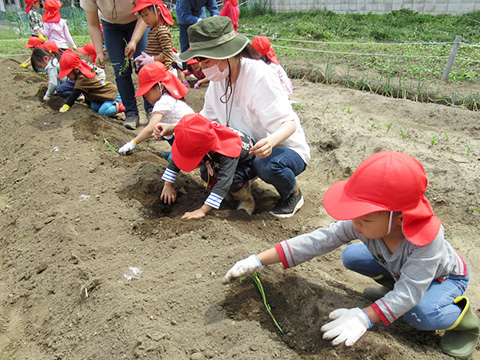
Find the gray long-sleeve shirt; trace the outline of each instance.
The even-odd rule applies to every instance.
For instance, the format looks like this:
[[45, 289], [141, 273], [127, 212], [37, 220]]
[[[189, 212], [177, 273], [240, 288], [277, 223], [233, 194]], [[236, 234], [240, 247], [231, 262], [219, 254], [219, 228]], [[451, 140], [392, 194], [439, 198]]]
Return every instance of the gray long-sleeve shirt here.
[[327, 253], [353, 240], [357, 239], [364, 243], [370, 252], [379, 263], [388, 270], [396, 282], [393, 289], [371, 306], [383, 322], [387, 325], [394, 321], [416, 305], [421, 300], [432, 281], [442, 281], [450, 275], [467, 276], [467, 265], [461, 257], [445, 239], [443, 225], [433, 241], [427, 245], [419, 247], [411, 243], [405, 238], [395, 252], [391, 254], [382, 239], [371, 239], [365, 238], [355, 231], [352, 221], [338, 221], [327, 228], [323, 228], [284, 241], [275, 245], [285, 268], [293, 267], [311, 259], [316, 256]]

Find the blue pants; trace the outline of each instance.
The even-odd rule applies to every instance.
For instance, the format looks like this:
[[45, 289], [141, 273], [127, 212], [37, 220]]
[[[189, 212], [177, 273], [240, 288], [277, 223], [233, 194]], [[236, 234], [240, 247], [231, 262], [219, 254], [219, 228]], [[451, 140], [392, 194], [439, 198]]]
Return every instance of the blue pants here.
[[[453, 325], [463, 310], [452, 302], [455, 298], [462, 295], [467, 287], [469, 279], [469, 275], [466, 276], [451, 276], [442, 282], [433, 281], [418, 304], [403, 315], [404, 319], [413, 327], [420, 330], [429, 330], [429, 331], [446, 329]], [[342, 258], [344, 266], [348, 269], [369, 277], [376, 277], [382, 275], [392, 278], [389, 272], [377, 262], [363, 243], [355, 243], [347, 246], [343, 251]]]
[[67, 80], [67, 81], [57, 86], [56, 90], [56, 94], [62, 97], [67, 98], [72, 94], [75, 85], [75, 81], [69, 80]]
[[253, 170], [263, 181], [274, 186], [282, 199], [287, 199], [292, 193], [296, 183], [296, 177], [306, 169], [306, 165], [305, 163], [298, 153], [288, 148], [280, 147], [276, 147], [272, 149], [272, 154], [266, 158], [255, 158], [253, 162]]
[[120, 94], [118, 94], [115, 100], [110, 101], [106, 101], [102, 103], [93, 102], [90, 104], [90, 108], [95, 111], [102, 115], [108, 116], [112, 116], [116, 114], [117, 110], [117, 108], [115, 104], [116, 103], [122, 102], [122, 100], [120, 96]]
[[[126, 114], [138, 114], [138, 109], [135, 96], [135, 90], [132, 78], [132, 67], [129, 61], [128, 67], [124, 68], [125, 61], [125, 49], [126, 45], [130, 40], [135, 29], [136, 21], [126, 24], [113, 24], [102, 20], [103, 28], [104, 41], [114, 69], [117, 87], [126, 109]], [[138, 56], [145, 50], [147, 42], [147, 32], [145, 32], [137, 45], [134, 57]], [[144, 97], [144, 108], [147, 113], [154, 106], [147, 102]]]

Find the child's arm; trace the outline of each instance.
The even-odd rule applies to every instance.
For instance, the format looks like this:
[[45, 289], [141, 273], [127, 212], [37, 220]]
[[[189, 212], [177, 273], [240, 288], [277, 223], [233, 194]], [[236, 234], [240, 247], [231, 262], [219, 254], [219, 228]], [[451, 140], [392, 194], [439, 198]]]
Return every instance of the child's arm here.
[[48, 87], [46, 92], [43, 98], [44, 101], [48, 101], [54, 93], [58, 84], [58, 72], [55, 66], [48, 66], [47, 74], [49, 79], [48, 83]]
[[119, 153], [124, 155], [128, 152], [134, 149], [138, 144], [151, 137], [154, 129], [158, 123], [160, 123], [164, 115], [160, 113], [154, 113], [151, 119], [149, 122], [136, 137], [129, 142], [123, 145], [118, 151]]
[[274, 247], [264, 251], [257, 255], [252, 255], [245, 259], [238, 261], [227, 273], [224, 277], [223, 282], [225, 284], [231, 282], [233, 279], [252, 274], [256, 272], [262, 272], [263, 266], [272, 264], [277, 263], [281, 261], [276, 247]]
[[65, 20], [63, 24], [64, 24], [63, 28], [64, 34], [64, 36], [67, 41], [74, 50], [78, 49], [70, 33], [69, 29], [67, 25], [67, 21]]
[[182, 217], [182, 219], [188, 219], [186, 220], [193, 219], [198, 219], [203, 217], [209, 212], [213, 209], [213, 207], [209, 205], [204, 203], [201, 208], [198, 209], [191, 212], [186, 212]]
[[59, 112], [63, 113], [68, 111], [80, 95], [82, 92], [80, 89], [74, 88], [71, 94], [67, 99], [66, 103], [61, 107]]
[[176, 200], [177, 195], [172, 182], [166, 181], [164, 181], [164, 185], [160, 198], [163, 202], [169, 205], [173, 204]]

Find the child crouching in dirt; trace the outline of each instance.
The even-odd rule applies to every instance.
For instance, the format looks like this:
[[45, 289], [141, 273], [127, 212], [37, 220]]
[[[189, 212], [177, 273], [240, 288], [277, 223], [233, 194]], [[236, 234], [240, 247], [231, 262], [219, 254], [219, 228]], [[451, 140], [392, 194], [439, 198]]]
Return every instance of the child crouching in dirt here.
[[199, 87], [203, 84], [208, 84], [209, 80], [202, 71], [199, 61], [195, 59], [191, 59], [187, 61], [187, 70], [178, 70], [178, 76], [185, 86], [189, 88], [190, 84], [186, 77], [190, 75], [194, 76], [197, 80], [193, 87], [196, 88], [195, 89]]
[[[155, 61], [142, 67], [138, 74], [139, 89], [135, 95], [135, 97], [145, 96], [145, 98], [149, 103], [154, 104], [150, 121], [135, 138], [123, 145], [117, 152], [124, 155], [132, 151], [141, 142], [151, 137], [156, 126], [160, 122], [168, 124], [177, 124], [183, 116], [194, 113], [194, 110], [185, 101], [184, 96], [188, 93], [188, 89], [179, 81], [179, 79], [169, 72], [163, 63]], [[173, 136], [169, 136], [166, 140], [172, 145], [173, 141]]]
[[444, 238], [444, 229], [424, 195], [427, 185], [427, 179], [422, 165], [415, 159], [405, 154], [391, 151], [377, 153], [366, 159], [347, 181], [340, 181], [331, 186], [324, 195], [323, 201], [326, 211], [334, 218], [342, 220], [329, 226], [279, 243], [275, 247], [237, 262], [225, 275], [224, 282], [262, 270], [263, 266], [279, 262], [286, 268], [295, 266], [357, 239], [362, 242], [348, 245], [343, 251], [342, 258], [345, 267], [373, 279], [382, 286], [365, 288], [363, 295], [374, 303], [366, 308], [338, 309], [330, 313], [330, 322], [321, 327], [324, 339], [333, 339], [332, 344], [351, 346], [374, 324], [381, 321], [387, 326], [401, 316], [414, 328], [427, 331], [446, 330], [439, 346], [446, 354], [464, 360], [474, 351], [479, 337], [479, 322], [467, 297], [463, 296], [469, 280], [469, 270], [467, 264]]
[[161, 195], [161, 200], [171, 205], [176, 199], [176, 192], [173, 185], [180, 169], [187, 172], [194, 170], [197, 166], [201, 165], [201, 176], [207, 183], [207, 188], [212, 190], [202, 206], [198, 209], [184, 214], [181, 219], [197, 219], [204, 216], [213, 209], [218, 209], [225, 196], [230, 191], [234, 198], [239, 201], [238, 209], [242, 209], [251, 215], [255, 205], [251, 192], [250, 182], [255, 176], [251, 167], [254, 155], [249, 153], [250, 149], [254, 144], [252, 139], [245, 135], [228, 127], [209, 120], [198, 114], [191, 114], [183, 117], [177, 125], [158, 124], [154, 132], [156, 137], [168, 135], [175, 132], [175, 139], [172, 146], [172, 156], [162, 178], [165, 182]]
[[72, 92], [72, 85], [67, 82], [67, 78], [63, 76], [59, 76], [60, 70], [60, 65], [59, 61], [60, 57], [59, 52], [51, 51], [37, 47], [33, 51], [31, 57], [31, 63], [35, 72], [47, 72], [49, 80], [47, 90], [43, 97], [43, 101], [47, 101], [55, 94], [59, 95], [63, 97], [68, 97]]
[[67, 76], [70, 80], [75, 81], [73, 92], [67, 99], [66, 103], [59, 109], [61, 113], [67, 112], [79, 97], [83, 94], [86, 103], [89, 104], [90, 108], [102, 115], [111, 116], [126, 111], [122, 103], [117, 88], [114, 84], [106, 82], [102, 82], [95, 77], [95, 73], [89, 65], [80, 59], [78, 54], [70, 50], [66, 50], [62, 55], [60, 61], [60, 66], [61, 70], [58, 76], [61, 77]]

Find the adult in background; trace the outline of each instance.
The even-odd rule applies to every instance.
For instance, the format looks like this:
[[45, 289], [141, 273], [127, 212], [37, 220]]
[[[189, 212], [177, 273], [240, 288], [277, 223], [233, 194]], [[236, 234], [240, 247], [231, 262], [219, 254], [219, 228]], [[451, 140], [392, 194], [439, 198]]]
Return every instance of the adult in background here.
[[181, 52], [188, 51], [189, 45], [188, 28], [192, 25], [198, 22], [198, 20], [206, 18], [206, 12], [205, 8], [209, 10], [210, 16], [215, 16], [219, 15], [216, 0], [177, 0], [176, 5], [177, 20], [179, 27], [180, 36]]
[[304, 200], [295, 178], [305, 170], [310, 157], [310, 150], [298, 116], [294, 111], [275, 71], [264, 62], [242, 57], [242, 51], [246, 50], [249, 40], [243, 35], [235, 34], [230, 18], [219, 16], [205, 19], [190, 27], [188, 31], [191, 49], [179, 55], [181, 62], [194, 58], [200, 61], [204, 74], [211, 81], [205, 95], [205, 102], [200, 114], [208, 119], [238, 130], [252, 138], [256, 143], [249, 152], [254, 154], [253, 169], [262, 180], [274, 186], [280, 195], [280, 199], [270, 213], [278, 217], [291, 217], [303, 205]]
[[[130, 0], [80, 0], [81, 7], [85, 10], [89, 34], [94, 45], [98, 63], [104, 65], [105, 61], [103, 49], [104, 42], [113, 66], [117, 86], [126, 110], [126, 119], [123, 125], [129, 129], [136, 129], [139, 122], [139, 113], [135, 97], [135, 91], [132, 76], [132, 67], [130, 59], [138, 56], [145, 50], [147, 42], [147, 26], [142, 19], [131, 13], [136, 5]], [[147, 116], [151, 111], [153, 105], [144, 100], [144, 106]], [[100, 25], [103, 24], [103, 38]]]

